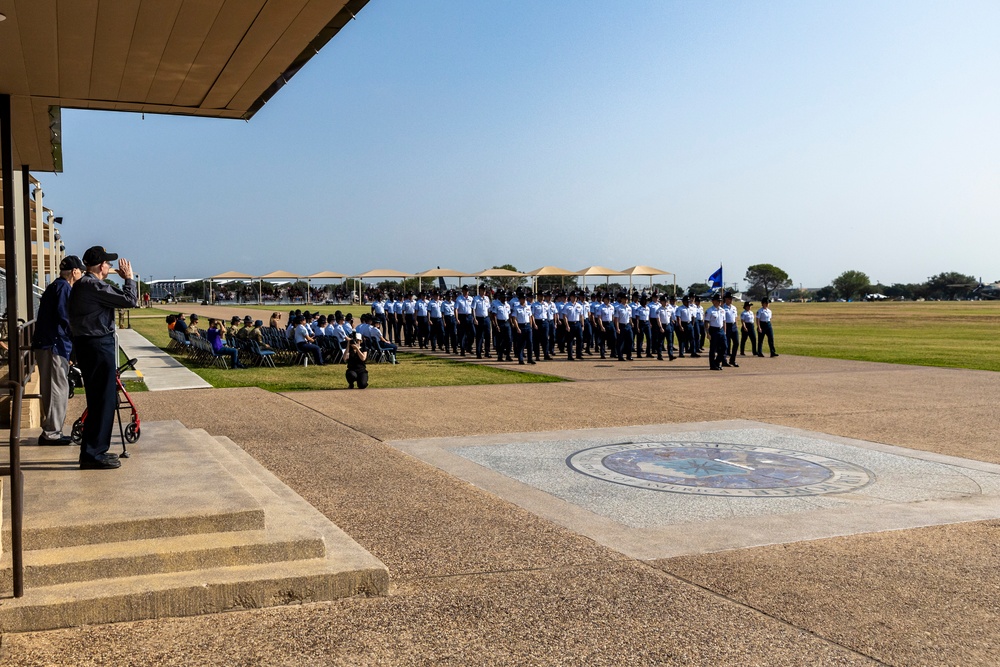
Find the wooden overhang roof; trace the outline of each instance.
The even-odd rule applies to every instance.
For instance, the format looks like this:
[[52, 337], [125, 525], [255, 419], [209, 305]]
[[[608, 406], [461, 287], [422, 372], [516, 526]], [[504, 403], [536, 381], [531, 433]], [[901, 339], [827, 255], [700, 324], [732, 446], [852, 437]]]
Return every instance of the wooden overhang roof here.
[[0, 0], [0, 13], [7, 19], [0, 21], [0, 94], [11, 94], [14, 165], [28, 164], [33, 171], [62, 171], [60, 108], [71, 108], [249, 119], [323, 46], [366, 5], [366, 0]]

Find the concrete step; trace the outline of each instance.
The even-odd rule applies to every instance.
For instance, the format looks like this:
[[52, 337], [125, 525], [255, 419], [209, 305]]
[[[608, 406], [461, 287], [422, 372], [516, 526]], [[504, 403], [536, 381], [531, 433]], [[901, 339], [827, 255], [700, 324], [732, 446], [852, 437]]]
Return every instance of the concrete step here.
[[[313, 531], [295, 526], [275, 526], [266, 530], [198, 534], [152, 539], [25, 551], [25, 587], [32, 588], [75, 582], [150, 574], [196, 570], [208, 568], [321, 558], [325, 555], [325, 545], [321, 537]], [[10, 553], [5, 553], [0, 561], [0, 590], [12, 589]]]
[[[45, 488], [51, 497], [40, 498], [33, 490], [34, 510], [45, 506], [58, 517], [36, 517], [26, 502], [26, 526], [33, 520], [33, 548], [26, 552], [26, 595], [0, 603], [0, 632], [14, 632], [212, 612], [388, 593], [388, 571], [382, 564], [228, 438], [214, 438], [202, 430], [189, 430], [177, 422], [143, 423], [143, 438], [129, 448], [133, 455], [119, 471], [80, 471], [59, 462], [65, 453], [42, 451], [62, 448], [33, 448], [34, 467], [26, 471], [26, 488]], [[149, 506], [105, 508], [108, 496]], [[3, 556], [0, 585], [10, 586], [10, 555]], [[222, 524], [221, 531], [196, 530], [211, 523]], [[90, 535], [73, 539], [72, 531], [86, 529]], [[142, 531], [135, 528], [139, 520], [148, 524]], [[168, 526], [182, 531], [171, 535]]]
[[87, 581], [28, 589], [24, 598], [5, 599], [0, 607], [0, 632], [24, 632], [175, 616], [184, 616], [330, 600], [359, 595], [381, 595], [386, 593], [388, 576], [383, 565], [365, 552], [367, 559], [342, 559], [336, 567], [327, 559], [317, 559]]
[[[21, 450], [25, 483], [23, 536], [26, 550], [44, 549], [195, 534], [265, 529], [265, 512], [238, 480], [228, 473], [208, 448], [195, 444], [181, 423], [173, 421], [144, 423], [140, 440], [128, 448], [133, 458], [124, 459], [119, 470], [78, 470], [78, 447], [23, 446]], [[9, 502], [3, 506], [3, 551], [10, 550]], [[9, 492], [9, 479], [4, 479], [5, 492]]]

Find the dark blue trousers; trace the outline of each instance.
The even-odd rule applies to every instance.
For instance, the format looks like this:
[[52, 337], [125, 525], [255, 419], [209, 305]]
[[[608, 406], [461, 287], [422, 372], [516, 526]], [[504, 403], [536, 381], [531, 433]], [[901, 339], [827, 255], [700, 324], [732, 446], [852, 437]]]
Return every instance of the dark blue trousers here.
[[474, 319], [472, 314], [461, 314], [457, 316], [459, 321], [459, 331], [458, 333], [460, 350], [464, 353], [472, 353], [474, 342], [476, 337]]
[[764, 340], [766, 336], [771, 356], [776, 353], [774, 343], [772, 326], [770, 322], [758, 322], [760, 329], [760, 334], [758, 342], [758, 353], [762, 355], [763, 354]]
[[116, 381], [117, 351], [113, 332], [109, 334], [95, 337], [83, 336], [74, 338], [74, 348], [84, 382], [87, 407], [87, 416], [83, 428], [80, 459], [93, 459], [108, 452], [117, 404], [117, 385]]
[[498, 334], [495, 343], [498, 361], [503, 357], [509, 357], [511, 354], [511, 329], [509, 320], [497, 320]]
[[620, 361], [626, 356], [630, 360], [632, 359], [633, 347], [633, 334], [631, 324], [619, 324], [619, 328], [617, 344], [617, 356]]
[[539, 359], [543, 357], [549, 358], [549, 328], [547, 320], [536, 320], [537, 330], [533, 332], [535, 360]]
[[515, 354], [519, 362], [524, 362], [526, 353], [528, 362], [533, 362], [533, 356], [532, 330], [531, 323], [519, 324], [519, 332], [515, 334]]
[[475, 331], [476, 343], [476, 349], [477, 357], [483, 354], [489, 356], [491, 347], [491, 325], [488, 317], [476, 317]]
[[645, 340], [647, 351], [647, 356], [651, 356], [652, 348], [650, 322], [647, 320], [637, 320], [636, 335], [636, 352], [637, 356], [642, 356], [643, 352], [643, 341]]
[[573, 359], [574, 355], [574, 345], [575, 343], [576, 358], [582, 359], [582, 349], [583, 343], [581, 322], [569, 322], [569, 330], [567, 331], [563, 328], [565, 335], [567, 353], [569, 359]]

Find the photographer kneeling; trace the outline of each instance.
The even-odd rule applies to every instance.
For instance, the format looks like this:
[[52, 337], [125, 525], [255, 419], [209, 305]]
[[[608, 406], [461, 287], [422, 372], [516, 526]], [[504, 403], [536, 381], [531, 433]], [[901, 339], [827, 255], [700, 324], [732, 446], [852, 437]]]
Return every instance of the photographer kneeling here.
[[351, 336], [348, 346], [347, 369], [345, 373], [349, 388], [353, 388], [356, 382], [359, 389], [365, 389], [368, 385], [368, 374], [366, 366], [367, 353], [361, 349], [362, 335], [356, 333]]

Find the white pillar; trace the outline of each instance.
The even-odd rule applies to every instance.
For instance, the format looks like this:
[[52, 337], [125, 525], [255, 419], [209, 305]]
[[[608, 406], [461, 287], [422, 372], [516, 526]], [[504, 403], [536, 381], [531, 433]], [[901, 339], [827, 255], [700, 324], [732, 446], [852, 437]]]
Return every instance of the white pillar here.
[[50, 277], [50, 282], [54, 281], [59, 274], [58, 267], [60, 261], [57, 257], [58, 251], [58, 243], [55, 238], [55, 226], [54, 217], [51, 211], [46, 211], [47, 218], [45, 227], [49, 250], [47, 254], [48, 260], [48, 273]]
[[44, 233], [44, 221], [43, 192], [40, 184], [35, 186], [34, 195], [35, 207], [34, 216], [36, 249], [37, 277], [36, 284], [40, 289], [44, 289], [48, 283], [46, 279], [46, 271]]
[[31, 304], [25, 302], [23, 285], [31, 284], [30, 256], [26, 257], [24, 251], [24, 207], [28, 205], [23, 196], [23, 180], [28, 175], [15, 169], [13, 175], [14, 193], [14, 229], [5, 231], [12, 233], [14, 238], [16, 251], [16, 262], [11, 266], [10, 258], [7, 258], [8, 272], [16, 271], [19, 278], [19, 289], [17, 309], [17, 317], [27, 321], [31, 319]]

